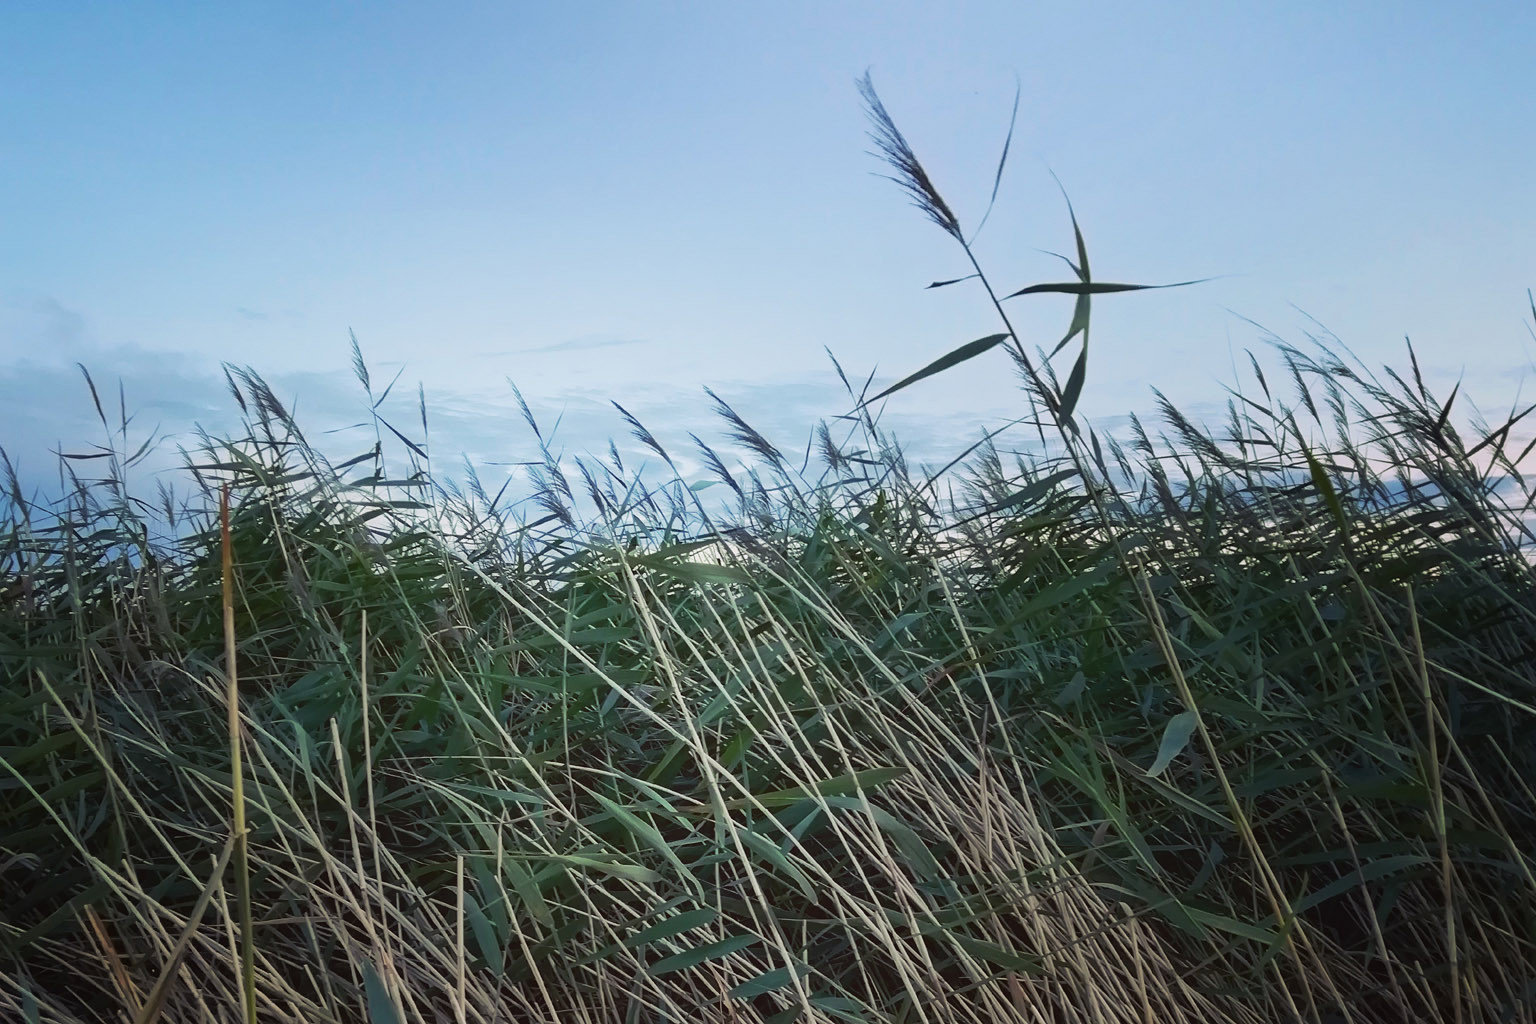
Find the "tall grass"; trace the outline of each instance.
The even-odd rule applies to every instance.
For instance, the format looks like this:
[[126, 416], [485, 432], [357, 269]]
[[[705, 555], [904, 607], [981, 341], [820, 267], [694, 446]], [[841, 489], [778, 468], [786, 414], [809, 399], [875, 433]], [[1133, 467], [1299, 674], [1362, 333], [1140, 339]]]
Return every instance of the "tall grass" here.
[[[718, 407], [738, 457], [693, 438], [722, 489], [643, 480], [619, 455], [560, 460], [528, 414], [541, 454], [528, 501], [434, 476], [427, 436], [384, 420], [359, 350], [355, 369], [377, 419], [370, 450], [331, 464], [254, 371], [229, 374], [247, 430], [189, 452], [190, 498], [142, 502], [125, 483], [140, 451], [94, 452], [58, 507], [35, 507], [11, 475], [0, 597], [0, 1014], [9, 1020], [518, 1021], [1527, 1021], [1535, 1019], [1536, 600], [1518, 414], [1466, 437], [1417, 372], [1374, 376], [1330, 347], [1278, 347], [1284, 391], [1255, 364], [1220, 430], [1206, 431], [1164, 402], [1162, 429], [1103, 439], [1074, 413], [1087, 381], [1091, 297], [1140, 287], [1095, 280], [1079, 230], [1072, 278], [999, 297], [945, 200], [865, 80], [877, 148], [922, 210], [962, 247], [1002, 331], [951, 352], [873, 399], [847, 379], [851, 416], [815, 431], [814, 458], [801, 469], [722, 401]], [[1013, 456], [986, 438], [940, 475], [922, 476], [880, 428], [875, 405], [969, 358], [1012, 359], [1050, 458]], [[1008, 301], [1043, 292], [1074, 295], [1074, 318], [1055, 352], [1032, 352], [1007, 319]], [[639, 443], [670, 467], [672, 453], [621, 408]], [[1064, 383], [1051, 358], [1072, 351]]]

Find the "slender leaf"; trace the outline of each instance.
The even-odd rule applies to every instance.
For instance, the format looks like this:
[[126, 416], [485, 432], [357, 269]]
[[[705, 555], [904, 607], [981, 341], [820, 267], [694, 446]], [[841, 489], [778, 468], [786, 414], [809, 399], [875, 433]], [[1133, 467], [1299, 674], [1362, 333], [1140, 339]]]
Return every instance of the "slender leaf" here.
[[785, 967], [773, 969], [734, 987], [728, 993], [732, 999], [747, 1000], [788, 987], [797, 979], [802, 978], [810, 973], [809, 965], [797, 964], [793, 968]]
[[363, 965], [365, 988], [370, 1024], [405, 1024], [403, 1015], [372, 961], [365, 959]]
[[624, 939], [624, 945], [634, 948], [638, 948], [679, 935], [694, 929], [708, 927], [718, 920], [720, 914], [712, 908], [700, 908], [675, 915], [632, 934]]
[[1086, 344], [1079, 353], [1060, 397], [1060, 415], [1063, 422], [1070, 421], [1085, 382], [1087, 350]]
[[1156, 756], [1152, 764], [1147, 770], [1148, 775], [1154, 777], [1160, 775], [1187, 746], [1198, 725], [1198, 717], [1195, 711], [1184, 711], [1172, 717], [1166, 725]]
[[732, 935], [725, 939], [663, 958], [651, 966], [647, 972], [651, 978], [657, 978], [673, 972], [692, 969], [706, 962], [726, 957], [761, 941], [758, 936], [748, 933]]
[[1213, 278], [1205, 278], [1179, 282], [1150, 285], [1097, 282], [1086, 281], [1080, 282], [1062, 282], [1044, 283], [1026, 287], [1002, 297], [1010, 298], [1033, 294], [1050, 293], [1078, 295], [1088, 295], [1103, 294], [1182, 287], [1208, 282]]
[[871, 398], [860, 403], [861, 407], [871, 404], [924, 379], [949, 369], [988, 351], [1007, 339], [1009, 334], [994, 334], [963, 345], [936, 360]]

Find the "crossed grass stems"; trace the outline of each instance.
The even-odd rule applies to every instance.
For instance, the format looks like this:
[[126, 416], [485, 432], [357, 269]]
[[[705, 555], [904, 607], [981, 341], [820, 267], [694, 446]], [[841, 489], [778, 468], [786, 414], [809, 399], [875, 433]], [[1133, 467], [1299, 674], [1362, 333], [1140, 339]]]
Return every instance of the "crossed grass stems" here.
[[[187, 503], [162, 486], [158, 516], [126, 484], [148, 449], [130, 450], [126, 413], [103, 449], [62, 462], [71, 498], [48, 514], [29, 505], [13, 473], [5, 558], [0, 889], [0, 1012], [16, 1020], [499, 1020], [1266, 1021], [1533, 1020], [1532, 768], [1536, 753], [1530, 510], [1515, 434], [1528, 409], [1466, 442], [1418, 373], [1379, 380], [1326, 346], [1277, 349], [1295, 395], [1277, 395], [1254, 360], [1254, 392], [1233, 391], [1225, 432], [1208, 435], [1161, 398], [1166, 431], [1102, 439], [1074, 414], [1086, 378], [1091, 296], [1143, 287], [1095, 281], [1074, 213], [1073, 279], [997, 296], [960, 225], [865, 78], [874, 144], [898, 184], [965, 252], [976, 279], [1004, 326], [871, 397], [838, 369], [856, 410], [836, 427], [821, 423], [800, 467], [715, 397], [745, 466], [692, 439], [731, 500], [722, 509], [679, 478], [653, 486], [619, 454], [563, 462], [517, 395], [540, 449], [529, 503], [490, 494], [470, 466], [460, 487], [431, 478], [425, 403], [416, 440], [388, 422], [354, 341], [376, 443], [332, 466], [256, 373], [229, 373], [249, 430], [242, 440], [205, 439], [187, 459], [200, 493]], [[916, 474], [877, 421], [877, 402], [998, 347], [1019, 371], [1040, 449], [1007, 456], [989, 435], [935, 475]], [[1004, 301], [1041, 292], [1075, 297], [1070, 329], [1053, 351], [1032, 358], [1008, 321]], [[677, 469], [665, 447], [621, 407], [641, 447]], [[1080, 341], [1064, 384], [1050, 359]], [[386, 441], [402, 449], [406, 473], [386, 472]]]

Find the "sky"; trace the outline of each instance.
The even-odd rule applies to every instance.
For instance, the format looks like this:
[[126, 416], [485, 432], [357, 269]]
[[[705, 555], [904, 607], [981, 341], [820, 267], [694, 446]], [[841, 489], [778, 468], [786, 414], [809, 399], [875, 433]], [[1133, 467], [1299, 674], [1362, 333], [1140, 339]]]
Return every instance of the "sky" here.
[[[350, 368], [353, 331], [377, 382], [401, 377], [385, 413], [408, 426], [425, 394], [434, 460], [491, 465], [534, 457], [509, 380], [568, 454], [599, 449], [626, 427], [608, 401], [619, 400], [670, 446], [692, 431], [719, 440], [705, 385], [788, 450], [802, 445], [816, 419], [849, 411], [825, 350], [854, 376], [889, 383], [962, 343], [999, 330], [995, 313], [973, 283], [930, 292], [924, 285], [969, 271], [962, 251], [878, 175], [855, 82], [865, 71], [967, 231], [986, 209], [1017, 86], [1018, 118], [994, 211], [975, 249], [1000, 290], [1061, 278], [1072, 235], [1057, 176], [1080, 217], [1097, 278], [1151, 283], [1213, 276], [1205, 285], [1096, 300], [1084, 413], [1104, 423], [1153, 408], [1151, 387], [1212, 416], [1251, 350], [1328, 330], [1369, 366], [1405, 365], [1405, 335], [1441, 394], [1456, 384], [1493, 417], [1511, 406], [1536, 356], [1526, 289], [1536, 286], [1536, 4], [1508, 3], [858, 3], [33, 3], [11, 0], [0, 14], [0, 444], [28, 481], [46, 481], [56, 456], [102, 439], [78, 363], [135, 417], [132, 436], [232, 430], [239, 420], [219, 366], [251, 366], [316, 433], [358, 421], [367, 406]], [[996, 352], [892, 398], [884, 420], [923, 457], [942, 461], [1024, 407], [1006, 359]], [[1052, 345], [1071, 315], [1068, 298], [1012, 299], [1009, 311], [1028, 345]]]

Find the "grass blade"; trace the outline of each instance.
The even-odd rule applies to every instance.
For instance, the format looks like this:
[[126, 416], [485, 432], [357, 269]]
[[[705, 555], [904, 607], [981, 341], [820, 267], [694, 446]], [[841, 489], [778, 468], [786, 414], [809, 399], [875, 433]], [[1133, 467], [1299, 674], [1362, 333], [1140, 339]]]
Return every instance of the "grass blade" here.
[[1006, 334], [994, 334], [960, 346], [872, 397], [860, 403], [861, 408], [869, 405], [924, 379], [942, 372], [985, 353], [1004, 341], [1010, 336]]

